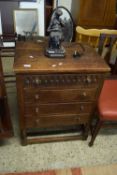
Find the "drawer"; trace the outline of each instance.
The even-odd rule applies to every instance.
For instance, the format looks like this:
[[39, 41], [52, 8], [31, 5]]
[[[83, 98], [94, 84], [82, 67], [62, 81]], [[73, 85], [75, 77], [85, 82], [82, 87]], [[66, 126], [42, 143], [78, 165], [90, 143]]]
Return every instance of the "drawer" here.
[[81, 124], [84, 124], [88, 122], [90, 117], [87, 115], [61, 115], [58, 116], [56, 115], [52, 116], [44, 117], [36, 117], [38, 118], [34, 117], [32, 118], [31, 116], [25, 117], [25, 124], [26, 128], [33, 128], [38, 127], [42, 128], [53, 127], [55, 128], [56, 127], [69, 126]]
[[92, 87], [96, 86], [100, 81], [102, 78], [103, 74], [88, 74], [82, 73], [84, 74], [77, 74], [73, 73], [69, 74], [65, 73], [67, 74], [62, 73], [58, 74], [54, 73], [55, 74], [42, 74], [38, 75], [34, 74], [35, 75], [31, 74], [23, 76], [22, 83], [24, 88], [35, 87], [50, 87], [65, 86], [69, 86], [73, 85], [81, 87], [88, 87], [86, 86]]
[[28, 103], [54, 103], [59, 102], [57, 103], [71, 102], [78, 101], [76, 102], [81, 101], [91, 101], [95, 100], [96, 96], [96, 90], [98, 89], [94, 88], [91, 88], [93, 89], [63, 89], [59, 90], [55, 89], [51, 90], [45, 90], [47, 89], [42, 90], [36, 89], [38, 90], [33, 89], [29, 89], [25, 90], [24, 94], [25, 102]]
[[60, 103], [56, 104], [49, 104], [33, 105], [26, 105], [24, 111], [25, 109], [25, 115], [40, 116], [40, 115], [45, 116], [56, 114], [63, 114], [67, 115], [78, 114], [87, 114], [91, 113], [92, 109], [92, 103]]

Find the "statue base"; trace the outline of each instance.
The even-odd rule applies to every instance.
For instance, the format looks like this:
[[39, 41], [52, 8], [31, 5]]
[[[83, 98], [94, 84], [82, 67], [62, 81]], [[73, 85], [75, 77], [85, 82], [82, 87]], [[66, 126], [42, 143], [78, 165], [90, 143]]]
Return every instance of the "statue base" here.
[[45, 50], [45, 54], [47, 57], [54, 58], [64, 58], [65, 56], [65, 50], [62, 46], [60, 49], [54, 49], [48, 48]]

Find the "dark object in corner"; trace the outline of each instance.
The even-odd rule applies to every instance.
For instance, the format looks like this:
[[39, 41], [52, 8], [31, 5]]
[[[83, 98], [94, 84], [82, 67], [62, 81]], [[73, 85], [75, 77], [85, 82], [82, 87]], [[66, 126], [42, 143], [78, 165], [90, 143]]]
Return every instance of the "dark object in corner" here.
[[82, 55], [77, 51], [75, 50], [73, 54], [74, 59], [75, 58], [78, 58]]
[[78, 43], [78, 46], [77, 50], [74, 51], [73, 56], [74, 58], [78, 59], [84, 54], [85, 50], [85, 49], [81, 43]]

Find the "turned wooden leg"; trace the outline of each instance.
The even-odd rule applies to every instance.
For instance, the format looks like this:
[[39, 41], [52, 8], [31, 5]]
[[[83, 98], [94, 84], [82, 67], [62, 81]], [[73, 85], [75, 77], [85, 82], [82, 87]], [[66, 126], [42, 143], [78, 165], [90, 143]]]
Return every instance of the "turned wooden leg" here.
[[1, 133], [3, 129], [2, 125], [2, 122], [1, 115], [0, 116], [0, 131]]
[[22, 146], [26, 146], [27, 145], [26, 132], [27, 131], [23, 130], [21, 132], [21, 142]]
[[88, 136], [89, 130], [89, 124], [85, 124], [84, 129], [83, 136], [83, 140], [86, 140]]
[[94, 129], [92, 135], [90, 143], [89, 141], [89, 143], [90, 148], [93, 144], [98, 133], [103, 123], [103, 121], [98, 120], [98, 121]]

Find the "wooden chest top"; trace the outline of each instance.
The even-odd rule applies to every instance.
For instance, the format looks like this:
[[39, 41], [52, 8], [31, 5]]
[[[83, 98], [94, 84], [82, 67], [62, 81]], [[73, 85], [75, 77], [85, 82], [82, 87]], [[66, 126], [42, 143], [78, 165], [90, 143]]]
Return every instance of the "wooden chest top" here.
[[49, 58], [44, 55], [45, 48], [47, 47], [45, 42], [39, 43], [33, 41], [31, 42], [25, 42], [19, 41], [21, 42], [17, 42], [16, 47], [16, 56], [14, 64], [14, 71], [17, 73], [55, 73], [53, 72], [60, 73], [70, 73], [74, 72], [76, 73], [89, 72], [87, 73], [94, 72], [109, 72], [110, 70], [109, 66], [108, 66], [102, 58], [96, 53], [94, 49], [87, 45], [83, 45], [84, 49], [83, 55], [82, 56], [78, 58], [74, 58], [73, 55], [74, 51], [76, 50], [82, 49], [80, 45], [77, 43], [70, 43], [64, 44], [64, 47], [66, 51], [66, 55], [65, 58]]

